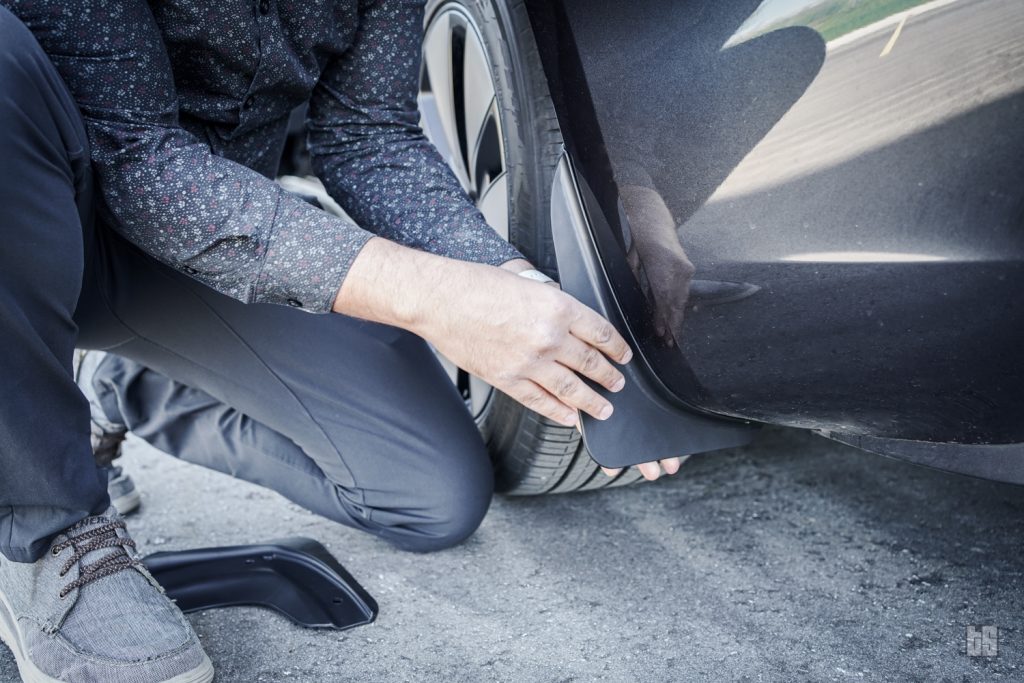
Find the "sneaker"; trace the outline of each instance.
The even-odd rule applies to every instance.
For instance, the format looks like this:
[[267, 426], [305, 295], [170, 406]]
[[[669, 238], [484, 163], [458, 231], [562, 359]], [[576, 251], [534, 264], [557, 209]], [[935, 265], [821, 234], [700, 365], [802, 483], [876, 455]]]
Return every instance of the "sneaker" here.
[[127, 515], [140, 508], [141, 498], [130, 476], [119, 467], [112, 465], [113, 461], [121, 456], [122, 446], [126, 439], [128, 430], [125, 425], [112, 422], [107, 416], [101, 405], [92, 381], [99, 366], [106, 357], [105, 351], [83, 351], [76, 352], [74, 360], [74, 376], [76, 382], [90, 404], [91, 422], [91, 431], [90, 436], [93, 453], [98, 467], [104, 472], [108, 482], [108, 493], [112, 504], [121, 515]]
[[94, 457], [98, 467], [108, 467], [113, 461], [121, 456], [121, 448], [127, 437], [127, 429], [123, 427], [111, 427], [108, 422], [106, 426], [94, 417], [91, 421], [91, 428], [90, 439]]
[[35, 563], [14, 563], [0, 557], [0, 637], [12, 650], [25, 683], [46, 683], [88, 681], [108, 683], [207, 683], [214, 678], [213, 668], [190, 624], [141, 563], [121, 518], [111, 509], [101, 516], [89, 517], [57, 536], [48, 551]]
[[121, 516], [126, 516], [139, 509], [141, 502], [141, 497], [129, 475], [123, 472], [122, 468], [113, 465], [100, 468], [106, 477], [109, 497], [111, 504]]
[[79, 350], [75, 355], [73, 362], [74, 378], [76, 383], [89, 403], [91, 422], [91, 445], [98, 465], [102, 467], [109, 466], [113, 460], [120, 456], [122, 445], [126, 438], [128, 430], [126, 425], [111, 420], [103, 409], [93, 381], [100, 364], [106, 359], [107, 354], [101, 351]]

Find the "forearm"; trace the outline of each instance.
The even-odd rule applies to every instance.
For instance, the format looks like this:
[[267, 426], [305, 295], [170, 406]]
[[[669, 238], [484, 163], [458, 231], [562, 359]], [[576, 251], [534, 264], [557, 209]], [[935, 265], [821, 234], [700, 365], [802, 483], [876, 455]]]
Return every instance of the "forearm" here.
[[432, 312], [461, 283], [469, 282], [482, 269], [491, 270], [487, 266], [457, 261], [406, 247], [375, 236], [367, 242], [353, 262], [335, 300], [333, 308], [334, 312], [394, 326], [421, 334], [433, 318]]
[[513, 273], [519, 273], [527, 270], [531, 270], [535, 268], [534, 265], [527, 260], [522, 258], [517, 258], [503, 263], [500, 267]]
[[[395, 326], [419, 333], [428, 325], [432, 310], [437, 308], [446, 298], [482, 277], [495, 276], [493, 267], [450, 259], [402, 246], [375, 236], [367, 242], [351, 265], [333, 305], [334, 312]], [[513, 273], [531, 269], [533, 265], [524, 259], [513, 259], [501, 265], [501, 269]]]

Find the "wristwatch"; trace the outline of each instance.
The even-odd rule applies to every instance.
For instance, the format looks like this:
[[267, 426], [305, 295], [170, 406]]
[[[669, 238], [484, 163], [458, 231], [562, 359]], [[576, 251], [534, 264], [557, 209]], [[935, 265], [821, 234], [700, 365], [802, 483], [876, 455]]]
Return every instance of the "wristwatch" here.
[[551, 283], [555, 281], [539, 270], [533, 269], [517, 272], [519, 276], [542, 283]]

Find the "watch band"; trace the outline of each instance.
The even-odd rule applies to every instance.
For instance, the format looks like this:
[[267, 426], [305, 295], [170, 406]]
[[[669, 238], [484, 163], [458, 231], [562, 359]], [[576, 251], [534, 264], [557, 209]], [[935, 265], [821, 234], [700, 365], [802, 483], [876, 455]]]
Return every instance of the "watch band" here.
[[529, 270], [525, 270], [517, 273], [518, 276], [522, 277], [542, 283], [550, 283], [555, 281], [539, 270], [533, 269]]

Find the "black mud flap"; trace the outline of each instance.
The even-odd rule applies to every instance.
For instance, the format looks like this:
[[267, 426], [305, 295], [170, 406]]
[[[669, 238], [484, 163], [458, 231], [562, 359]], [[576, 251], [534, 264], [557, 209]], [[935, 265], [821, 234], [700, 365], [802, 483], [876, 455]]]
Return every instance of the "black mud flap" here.
[[614, 296], [605, 269], [610, 264], [599, 257], [588, 216], [568, 156], [563, 154], [553, 180], [551, 206], [552, 231], [562, 289], [603, 315], [624, 335], [634, 352], [636, 360], [620, 368], [626, 378], [626, 386], [621, 392], [614, 394], [593, 383], [592, 387], [614, 405], [615, 415], [604, 423], [581, 413], [582, 438], [594, 460], [605, 467], [623, 467], [673, 456], [680, 456], [745, 445], [752, 440], [760, 426], [744, 422], [701, 414], [679, 404], [659, 380], [650, 363], [643, 355]]
[[321, 544], [311, 539], [298, 537], [272, 541], [259, 545], [237, 546], [154, 553], [143, 559], [144, 564], [184, 612], [232, 606], [260, 606], [276, 610], [297, 624], [312, 628], [348, 629], [373, 622], [378, 614], [378, 604]]

